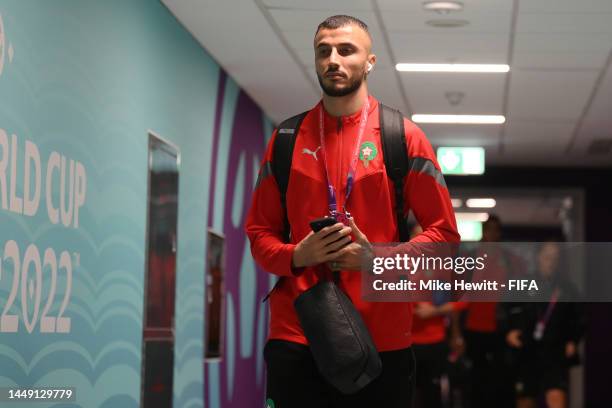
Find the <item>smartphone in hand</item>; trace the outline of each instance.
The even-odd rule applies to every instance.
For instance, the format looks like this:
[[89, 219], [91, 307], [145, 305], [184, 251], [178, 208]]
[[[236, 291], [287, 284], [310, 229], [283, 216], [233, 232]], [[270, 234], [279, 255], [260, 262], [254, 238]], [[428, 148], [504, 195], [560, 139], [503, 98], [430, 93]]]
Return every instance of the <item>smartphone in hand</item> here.
[[328, 226], [329, 226], [333, 225], [337, 223], [337, 220], [333, 217], [325, 217], [317, 219], [316, 219], [310, 222], [311, 229], [315, 232], [315, 233]]
[[[311, 228], [315, 233], [328, 226], [334, 225], [338, 222], [335, 217], [328, 216], [328, 217], [319, 218], [312, 221], [310, 223]], [[343, 247], [349, 244], [350, 242], [349, 240]], [[342, 239], [344, 238], [339, 238]]]

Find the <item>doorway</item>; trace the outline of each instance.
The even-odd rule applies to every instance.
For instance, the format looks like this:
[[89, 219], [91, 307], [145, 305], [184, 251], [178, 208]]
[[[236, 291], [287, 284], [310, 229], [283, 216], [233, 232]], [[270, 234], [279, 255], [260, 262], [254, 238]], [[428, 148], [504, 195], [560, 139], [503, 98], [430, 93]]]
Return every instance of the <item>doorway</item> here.
[[178, 148], [150, 131], [148, 146], [148, 202], [145, 265], [143, 334], [141, 396], [141, 408], [168, 408], [172, 407], [174, 360], [175, 330], [175, 297], [176, 275], [179, 164], [180, 157]]

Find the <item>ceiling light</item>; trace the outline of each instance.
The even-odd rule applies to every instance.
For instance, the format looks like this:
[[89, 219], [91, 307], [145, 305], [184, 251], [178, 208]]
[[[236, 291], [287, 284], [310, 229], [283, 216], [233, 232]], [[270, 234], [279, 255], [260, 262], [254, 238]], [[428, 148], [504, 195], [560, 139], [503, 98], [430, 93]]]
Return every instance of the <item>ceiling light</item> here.
[[458, 1], [427, 1], [423, 3], [423, 8], [428, 11], [434, 11], [440, 13], [458, 12], [463, 10], [463, 3]]
[[466, 203], [467, 207], [472, 208], [492, 208], [496, 206], [496, 200], [492, 198], [471, 198], [466, 201]]
[[470, 21], [459, 19], [449, 19], [445, 18], [443, 19], [435, 19], [426, 21], [427, 25], [438, 28], [453, 28], [462, 27], [468, 25]]
[[417, 63], [399, 63], [395, 65], [397, 71], [406, 72], [439, 72], [484, 73], [507, 73], [510, 69], [509, 65], [505, 64], [439, 64]]
[[454, 208], [458, 208], [462, 207], [463, 202], [462, 199], [456, 198], [451, 198], [451, 203], [453, 207]]
[[501, 115], [459, 115], [437, 114], [414, 114], [412, 117], [412, 121], [416, 123], [431, 123], [454, 124], [503, 124], [505, 121], [505, 117]]
[[462, 212], [459, 212], [455, 213], [455, 214], [457, 222], [462, 221], [470, 221], [485, 222], [489, 219], [489, 214], [487, 213], [472, 213]]

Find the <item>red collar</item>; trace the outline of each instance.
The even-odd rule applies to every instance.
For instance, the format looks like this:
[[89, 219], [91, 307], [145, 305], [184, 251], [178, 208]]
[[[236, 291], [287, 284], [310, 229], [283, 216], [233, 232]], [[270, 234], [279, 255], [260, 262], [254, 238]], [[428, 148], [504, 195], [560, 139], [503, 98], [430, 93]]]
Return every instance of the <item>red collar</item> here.
[[[324, 115], [324, 120], [326, 124], [337, 123], [340, 118], [343, 124], [358, 124], [361, 116], [361, 109], [354, 113], [350, 115], [342, 116], [333, 116], [328, 113], [325, 109], [323, 109]], [[368, 96], [370, 105], [369, 114], [372, 114], [374, 110], [378, 108], [378, 101], [371, 95]], [[315, 107], [317, 109], [319, 105], [323, 105], [322, 99]]]

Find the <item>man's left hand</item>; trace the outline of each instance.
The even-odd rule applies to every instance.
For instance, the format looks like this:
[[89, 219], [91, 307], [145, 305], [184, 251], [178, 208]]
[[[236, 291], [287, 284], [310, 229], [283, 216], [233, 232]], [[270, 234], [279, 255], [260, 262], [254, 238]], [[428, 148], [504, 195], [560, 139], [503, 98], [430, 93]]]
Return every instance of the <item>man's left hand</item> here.
[[354, 222], [354, 218], [349, 218], [349, 227], [351, 227], [354, 241], [337, 251], [337, 257], [330, 262], [327, 263], [331, 270], [341, 270], [360, 271], [365, 258], [372, 256], [372, 250], [371, 245], [365, 234], [362, 233]]

